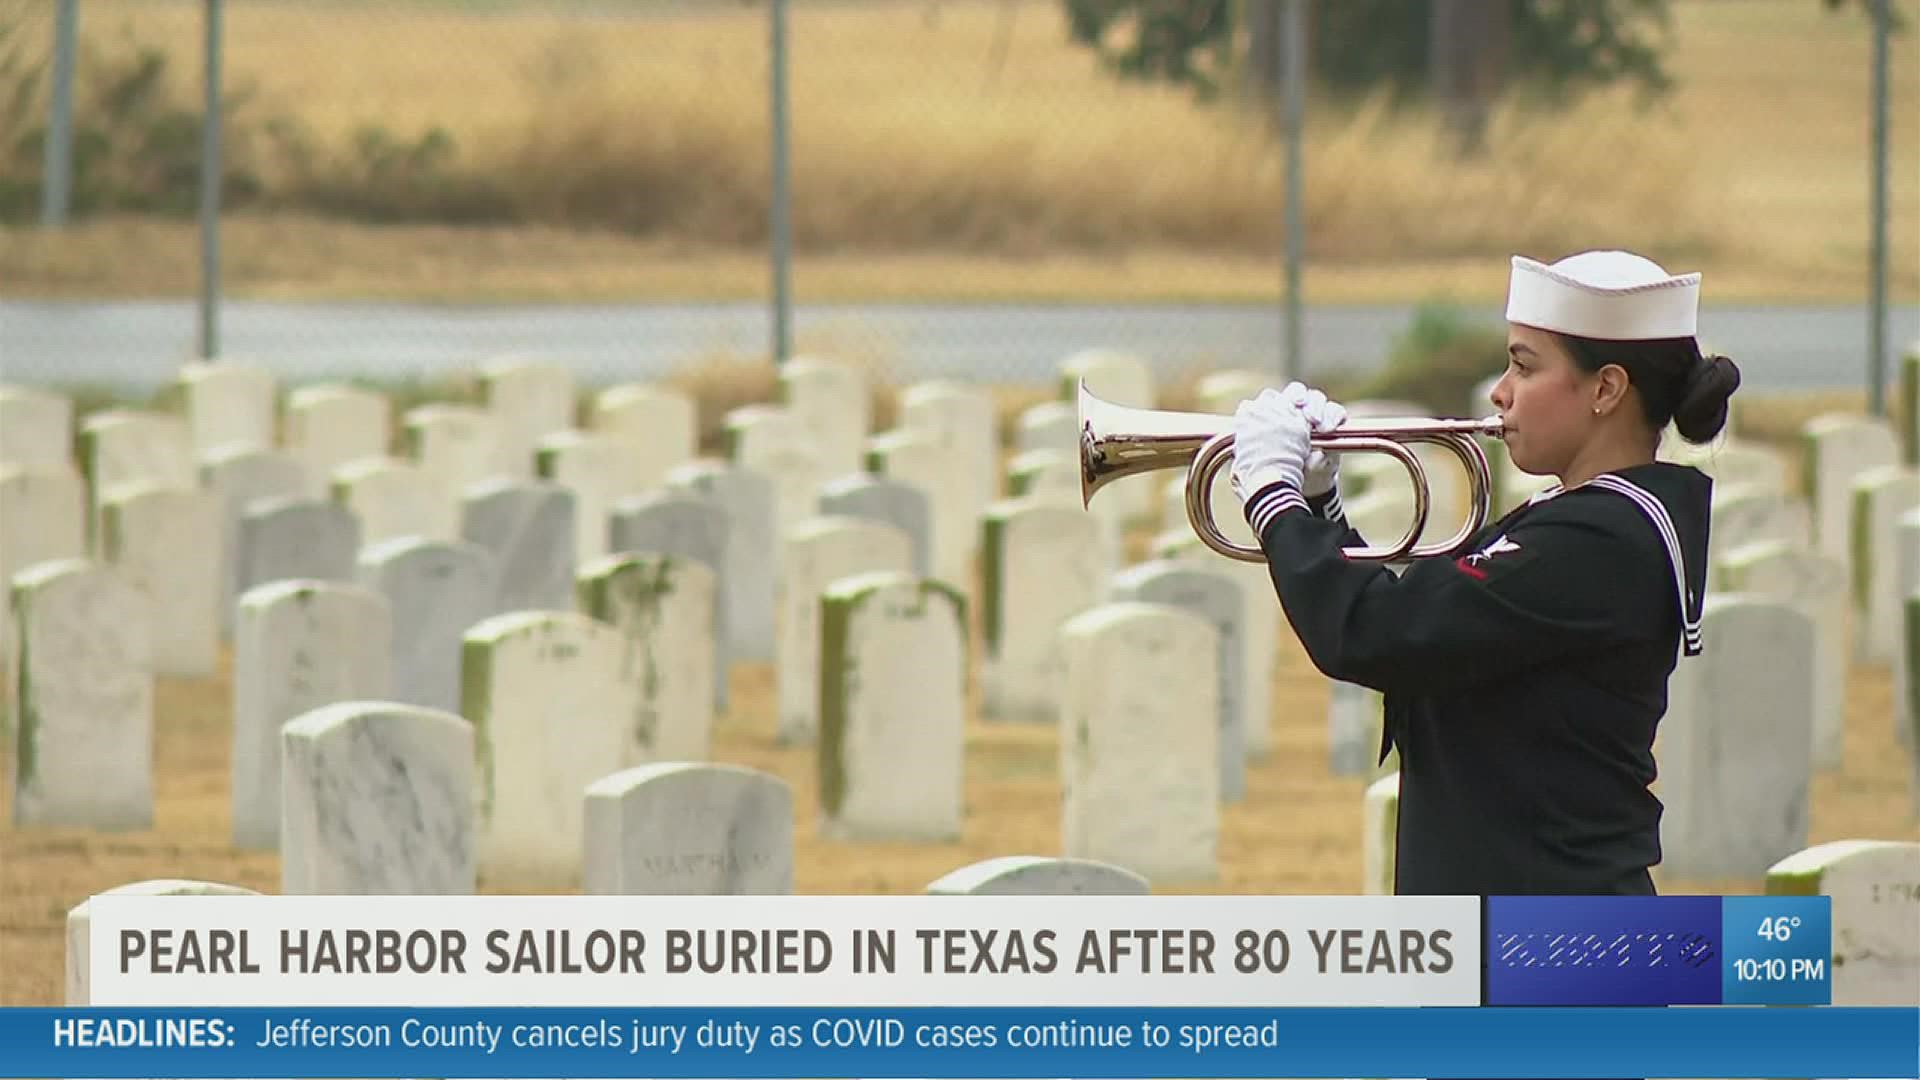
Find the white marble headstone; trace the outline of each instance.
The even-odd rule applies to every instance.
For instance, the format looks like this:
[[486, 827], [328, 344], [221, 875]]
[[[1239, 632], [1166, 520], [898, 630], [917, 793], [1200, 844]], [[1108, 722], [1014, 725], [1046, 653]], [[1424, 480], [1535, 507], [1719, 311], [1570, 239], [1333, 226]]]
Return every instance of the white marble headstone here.
[[[381, 393], [346, 384], [317, 384], [294, 388], [287, 396], [283, 420], [283, 445], [290, 456], [300, 462], [315, 484], [307, 493], [321, 496], [324, 479], [331, 476], [336, 468], [366, 457], [387, 458], [392, 438], [392, 405]], [[445, 492], [444, 497], [451, 501], [451, 492]]]
[[811, 444], [811, 437], [799, 415], [787, 406], [768, 402], [753, 402], [728, 409], [722, 418], [727, 454], [731, 460], [738, 461], [776, 443], [796, 443]]
[[201, 489], [127, 485], [110, 495], [104, 506], [102, 559], [116, 569], [147, 598], [153, 635], [151, 659], [154, 674], [188, 677], [207, 677], [217, 669], [220, 637], [220, 606], [224, 592], [221, 553], [221, 500]]
[[1199, 411], [1231, 416], [1241, 402], [1255, 398], [1265, 389], [1276, 386], [1278, 379], [1274, 374], [1250, 369], [1227, 369], [1207, 373], [1199, 379], [1195, 388]]
[[1813, 550], [1774, 540], [1740, 546], [1727, 552], [1721, 563], [1722, 583], [1727, 590], [1754, 594], [1796, 606], [1814, 622], [1812, 733], [1812, 764], [1818, 769], [1839, 769], [1843, 758], [1849, 630], [1852, 618], [1848, 603], [1846, 574], [1840, 563]]
[[154, 678], [151, 671], [153, 629], [145, 596], [113, 569], [78, 559], [40, 562], [17, 573], [11, 584], [17, 623], [13, 819], [16, 827], [71, 826], [107, 830], [149, 829], [153, 822]]
[[288, 722], [283, 731], [282, 895], [469, 895], [476, 890], [474, 799], [475, 739], [473, 728], [458, 715], [383, 701], [349, 701], [319, 708]]
[[1920, 587], [1907, 595], [1904, 605], [1904, 619], [1903, 660], [1896, 667], [1895, 689], [1897, 697], [1894, 710], [1899, 742], [1905, 746], [1913, 764], [1912, 788], [1914, 818], [1920, 821]]
[[698, 446], [697, 408], [692, 398], [680, 390], [640, 383], [628, 383], [607, 388], [596, 394], [589, 409], [589, 428], [619, 438], [629, 446], [637, 481], [649, 488], [660, 486], [671, 469], [696, 457]]
[[1897, 657], [1901, 629], [1900, 557], [1894, 550], [1898, 519], [1907, 511], [1920, 506], [1920, 469], [1890, 464], [1858, 473], [1852, 483], [1853, 509], [1850, 525], [1855, 627], [1854, 660], [1871, 664], [1891, 664]]
[[[1104, 575], [1125, 565], [1124, 551], [1128, 510], [1124, 500], [1110, 499], [1104, 491], [1088, 501], [1083, 493], [1082, 472], [1078, 455], [1065, 450], [1047, 448], [1019, 452], [1008, 462], [1005, 488], [1010, 498], [1056, 503], [1088, 514], [1096, 521], [1098, 544], [1096, 552]], [[1183, 473], [1179, 478], [1168, 475], [1168, 484], [1185, 482]], [[1180, 521], [1185, 521], [1183, 502]]]
[[88, 488], [90, 508], [89, 535], [97, 538], [99, 510], [108, 494], [121, 485], [147, 483], [173, 487], [191, 487], [197, 483], [195, 451], [188, 423], [181, 417], [143, 410], [111, 409], [89, 415], [81, 424], [78, 458]]
[[10, 466], [62, 466], [72, 462], [74, 413], [72, 400], [64, 395], [26, 386], [0, 384], [0, 470]]
[[872, 422], [871, 392], [865, 372], [854, 365], [799, 355], [782, 364], [779, 373], [780, 400], [799, 419], [818, 451], [820, 469], [830, 476], [860, 469], [864, 443]]
[[403, 459], [364, 457], [336, 468], [331, 477], [331, 498], [351, 512], [359, 522], [363, 546], [401, 538], [448, 540], [457, 535], [458, 509], [436, 477], [425, 468]]
[[[1348, 524], [1360, 534], [1366, 546], [1373, 548], [1386, 548], [1399, 544], [1413, 524], [1416, 508], [1411, 489], [1400, 485], [1387, 484], [1369, 487], [1365, 493], [1351, 498], [1342, 497], [1342, 509]], [[1437, 535], [1436, 516], [1430, 507], [1428, 526], [1415, 541], [1422, 545], [1437, 542], [1445, 537]], [[1404, 569], [1405, 562], [1395, 562], [1388, 567], [1398, 573]]]
[[459, 501], [467, 485], [498, 479], [520, 480], [531, 476], [531, 461], [514, 458], [502, 433], [502, 420], [480, 407], [438, 403], [410, 408], [403, 417], [405, 457], [430, 472], [449, 499]]
[[231, 632], [234, 610], [241, 589], [240, 536], [242, 518], [258, 501], [288, 498], [308, 498], [324, 500], [328, 497], [324, 475], [314, 476], [302, 460], [284, 451], [239, 445], [214, 450], [201, 458], [200, 485], [221, 501], [221, 528], [219, 550], [222, 584], [219, 628], [223, 635]]
[[1278, 646], [1284, 618], [1266, 564], [1228, 560], [1202, 545], [1189, 526], [1176, 531], [1162, 534], [1163, 542], [1156, 541], [1151, 556], [1224, 574], [1239, 583], [1243, 599], [1242, 636], [1243, 647], [1242, 670], [1246, 744], [1248, 755], [1259, 759], [1272, 749], [1273, 681], [1279, 655]]
[[1920, 624], [1915, 621], [1920, 615], [1915, 605], [1920, 598], [1920, 507], [1903, 514], [1896, 528], [1895, 549], [1899, 559], [1898, 592], [1901, 608], [1901, 635], [1896, 659], [1891, 665], [1895, 695], [1896, 740], [1914, 755], [1916, 787], [1916, 816], [1920, 816], [1920, 751], [1920, 733], [1914, 726], [1920, 722], [1920, 707], [1915, 706], [1915, 698], [1920, 696], [1920, 652]]
[[1780, 490], [1745, 484], [1715, 484], [1710, 509], [1709, 560], [1716, 565], [1733, 549], [1748, 544], [1777, 540], [1802, 549], [1811, 546], [1811, 528], [1807, 503]]
[[492, 881], [577, 881], [580, 872], [583, 794], [587, 785], [612, 771], [647, 762], [647, 732], [638, 706], [637, 681], [627, 676], [627, 637], [618, 628], [571, 610], [512, 612], [495, 616], [470, 629], [464, 639], [461, 714], [474, 724], [480, 765], [479, 854], [481, 873]]
[[282, 580], [303, 579], [349, 582], [355, 578], [355, 563], [361, 543], [359, 522], [352, 512], [337, 503], [297, 497], [254, 500], [240, 518], [235, 564], [236, 598], [255, 586]]
[[1164, 604], [1199, 616], [1214, 628], [1219, 649], [1215, 669], [1218, 679], [1216, 696], [1219, 791], [1223, 802], [1237, 802], [1245, 795], [1246, 753], [1242, 626], [1244, 600], [1240, 584], [1220, 570], [1155, 559], [1129, 568], [1112, 578], [1110, 596], [1112, 600]]
[[910, 484], [865, 473], [850, 473], [822, 486], [818, 508], [819, 514], [872, 520], [900, 529], [908, 536], [912, 546], [913, 574], [930, 577], [932, 571], [931, 502], [924, 490]]
[[1148, 880], [1130, 869], [1096, 860], [1023, 855], [994, 857], [960, 867], [929, 884], [926, 891], [930, 895], [1147, 895], [1152, 891]]
[[257, 366], [226, 361], [196, 361], [186, 366], [176, 380], [184, 395], [185, 410], [194, 449], [200, 453], [231, 446], [269, 448], [277, 444], [277, 381], [270, 371]]
[[817, 752], [823, 835], [838, 839], [953, 840], [959, 836], [962, 823], [968, 643], [964, 599], [948, 585], [902, 573], [881, 572], [840, 579], [825, 593], [821, 653], [822, 708]]
[[1767, 895], [1823, 895], [1831, 898], [1831, 1004], [1835, 1006], [1920, 1006], [1920, 843], [1907, 841], [1848, 839], [1813, 846], [1782, 859], [1766, 872]]
[[1910, 344], [1900, 359], [1900, 395], [1904, 401], [1904, 407], [1900, 411], [1903, 417], [1900, 432], [1903, 463], [1920, 467], [1920, 339]]
[[880, 522], [860, 519], [816, 516], [798, 523], [786, 536], [776, 612], [778, 736], [785, 743], [809, 743], [819, 730], [821, 674], [821, 596], [839, 579], [876, 571], [911, 572], [911, 543], [904, 531]]
[[479, 546], [459, 541], [436, 541], [407, 537], [363, 547], [358, 560], [357, 583], [387, 598], [392, 624], [391, 684], [382, 694], [387, 700], [455, 713], [459, 711], [462, 643], [466, 630], [498, 612], [497, 568], [491, 555]]
[[816, 512], [821, 487], [839, 471], [828, 467], [819, 447], [797, 416], [780, 407], [753, 406], [735, 410], [728, 418], [733, 422], [733, 464], [765, 476], [771, 485], [774, 508], [773, 526], [781, 535]]
[[602, 778], [586, 788], [583, 893], [605, 895], [786, 895], [793, 892], [794, 815], [792, 793], [784, 780], [769, 773], [737, 765], [664, 762], [622, 770]]
[[88, 506], [84, 483], [77, 469], [67, 464], [25, 466], [0, 466], [0, 671], [5, 673], [0, 685], [0, 732], [11, 730], [12, 684], [17, 675], [16, 632], [10, 585], [15, 574], [36, 563], [86, 557]]
[[1920, 590], [1920, 505], [1904, 511], [1895, 523], [1893, 547], [1897, 563], [1896, 586], [1898, 595], [1904, 598]]
[[1874, 467], [1898, 462], [1897, 440], [1891, 425], [1883, 420], [1854, 414], [1826, 414], [1808, 421], [1803, 428], [1803, 482], [1807, 490], [1812, 516], [1812, 535], [1819, 550], [1851, 567], [1850, 524], [1853, 479], [1860, 473]]
[[498, 611], [572, 609], [576, 562], [574, 494], [553, 482], [495, 480], [466, 487], [461, 506], [459, 537], [486, 550], [494, 560], [499, 591], [495, 606]]
[[1694, 461], [1698, 468], [1714, 479], [1717, 486], [1749, 486], [1762, 490], [1789, 493], [1788, 470], [1790, 461], [1780, 452], [1766, 445], [1728, 439]]
[[1380, 691], [1349, 682], [1331, 679], [1329, 688], [1328, 728], [1329, 770], [1335, 776], [1363, 776], [1371, 774], [1375, 766], [1382, 733], [1384, 698]]
[[[64, 1004], [70, 1008], [91, 1005], [90, 982], [91, 927], [90, 898], [69, 909], [65, 921]], [[157, 879], [130, 883], [103, 890], [93, 896], [250, 896], [259, 894], [251, 890], [229, 884], [183, 879]]]
[[1069, 403], [1075, 399], [1079, 382], [1084, 380], [1089, 391], [1100, 398], [1129, 407], [1150, 408], [1155, 405], [1155, 382], [1152, 369], [1143, 358], [1114, 349], [1090, 348], [1080, 350], [1062, 359], [1058, 364], [1060, 397]]
[[[1077, 456], [1058, 448], [1044, 448], [1018, 452], [1007, 464], [1005, 489], [1011, 497], [1050, 498], [1076, 505], [1082, 503], [1082, 485], [1080, 464]], [[1108, 505], [1103, 499], [1094, 505]]]
[[878, 475], [911, 485], [926, 493], [930, 502], [932, 526], [932, 576], [970, 594], [979, 542], [979, 527], [974, 496], [975, 485], [965, 458], [947, 448], [938, 435], [919, 429], [895, 428], [869, 439], [867, 469]]
[[722, 572], [727, 656], [734, 661], [769, 662], [775, 658], [774, 612], [780, 548], [773, 481], [763, 473], [748, 468], [703, 459], [669, 470], [668, 487], [713, 499], [725, 513], [727, 522], [726, 562]]
[[1022, 451], [1038, 449], [1056, 449], [1077, 454], [1080, 437], [1080, 426], [1077, 407], [1067, 402], [1051, 401], [1031, 406], [1021, 412], [1016, 423], [1016, 449]]
[[[1380, 515], [1369, 522], [1374, 531], [1361, 530], [1370, 545], [1378, 546], [1395, 543], [1412, 526], [1416, 507], [1412, 478], [1403, 464], [1382, 454], [1362, 453], [1343, 455], [1339, 470], [1342, 497], [1350, 522], [1359, 506], [1362, 518], [1366, 516], [1365, 507], [1379, 499]], [[1443, 448], [1423, 443], [1411, 447], [1423, 468], [1429, 492], [1428, 516], [1418, 541], [1422, 546], [1443, 542], [1461, 531], [1467, 517], [1467, 475], [1457, 457]], [[1349, 476], [1363, 480], [1357, 497], [1347, 498]], [[1400, 412], [1396, 406], [1390, 415], [1419, 415]], [[1365, 422], [1362, 417], [1349, 422]]]
[[609, 553], [609, 517], [618, 500], [646, 493], [646, 485], [634, 463], [633, 451], [622, 439], [609, 435], [572, 430], [547, 434], [535, 444], [535, 475], [568, 489], [574, 495], [575, 519], [575, 560], [580, 565]]
[[1362, 865], [1363, 894], [1368, 895], [1393, 895], [1395, 888], [1398, 815], [1400, 776], [1397, 771], [1373, 781], [1366, 789], [1363, 808]]
[[900, 393], [898, 426], [904, 429], [928, 433], [952, 454], [965, 463], [962, 473], [971, 481], [971, 494], [965, 504], [964, 516], [969, 523], [977, 522], [980, 512], [1000, 494], [999, 457], [1000, 440], [998, 411], [992, 394], [983, 387], [945, 378], [914, 383]]
[[311, 580], [285, 580], [258, 586], [240, 597], [235, 631], [232, 695], [231, 802], [232, 840], [238, 848], [272, 850], [279, 844], [282, 766], [279, 733], [286, 723], [314, 709], [344, 701], [387, 698], [392, 681], [393, 608], [383, 596], [352, 583]]
[[1058, 727], [1064, 779], [1062, 846], [1065, 855], [1124, 864], [1156, 883], [1211, 881], [1217, 877], [1219, 828], [1218, 667], [1219, 645], [1214, 627], [1199, 615], [1169, 606], [1128, 601], [1103, 604], [1072, 618], [1060, 630], [1065, 662], [1065, 690]]
[[[1246, 518], [1243, 505], [1223, 472], [1209, 488], [1207, 503], [1215, 528], [1231, 542], [1248, 547], [1259, 547]], [[1187, 506], [1188, 476], [1185, 472], [1164, 473], [1160, 524], [1164, 530], [1193, 529]], [[1076, 458], [1074, 471], [1076, 497], [1078, 486], [1078, 464]], [[1091, 509], [1098, 510], [1102, 501], [1096, 496]]]
[[1097, 547], [1096, 525], [1091, 516], [1076, 508], [1009, 500], [995, 503], [985, 517], [981, 585], [982, 619], [986, 640], [986, 669], [983, 673], [984, 708], [987, 716], [1007, 720], [1047, 723], [1056, 720], [1064, 667], [1058, 634], [1063, 623], [1098, 602], [1105, 583], [1104, 567], [1090, 555]]
[[636, 683], [638, 696], [632, 721], [638, 753], [644, 761], [703, 761], [709, 758], [715, 712], [713, 692], [717, 636], [714, 622], [716, 577], [711, 567], [695, 559], [672, 555], [630, 552], [606, 557], [582, 567], [578, 589], [581, 611], [616, 628], [624, 637], [622, 677]]
[[675, 555], [698, 560], [720, 575], [727, 564], [729, 520], [726, 510], [717, 500], [697, 491], [660, 490], [620, 500], [613, 509], [610, 528], [610, 553], [647, 552]]
[[[715, 707], [723, 712], [728, 707], [731, 658], [727, 620], [732, 610], [728, 572], [733, 564], [729, 554], [730, 527], [727, 511], [714, 496], [694, 490], [662, 490], [616, 502], [610, 516], [610, 553], [614, 555], [641, 553], [695, 560], [707, 566], [714, 576], [715, 610], [712, 619], [715, 637], [713, 664]], [[761, 569], [771, 582], [772, 567]]]
[[1794, 606], [1748, 594], [1708, 596], [1702, 620], [1703, 654], [1682, 659], [1670, 681], [1668, 710], [1658, 729], [1654, 750], [1661, 771], [1653, 790], [1662, 803], [1663, 872], [1683, 879], [1760, 877], [1773, 863], [1806, 845], [1809, 823], [1815, 629], [1812, 620]]
[[479, 373], [481, 401], [496, 421], [502, 459], [516, 479], [532, 476], [534, 446], [544, 436], [576, 427], [575, 379], [570, 369], [558, 363], [523, 357], [505, 357], [482, 364]]

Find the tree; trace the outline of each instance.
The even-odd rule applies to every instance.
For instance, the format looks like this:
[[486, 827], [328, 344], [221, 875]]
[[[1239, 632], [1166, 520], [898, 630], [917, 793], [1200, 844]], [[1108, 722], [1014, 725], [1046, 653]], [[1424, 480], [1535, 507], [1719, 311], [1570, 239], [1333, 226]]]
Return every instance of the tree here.
[[[1071, 38], [1094, 49], [1107, 65], [1123, 77], [1166, 80], [1190, 85], [1203, 96], [1210, 96], [1220, 88], [1223, 73], [1231, 68], [1233, 36], [1232, 0], [1065, 0]], [[1110, 37], [1131, 37], [1125, 43], [1115, 44]]]
[[[1485, 108], [1502, 94], [1517, 90], [1527, 102], [1552, 109], [1571, 104], [1586, 92], [1624, 82], [1651, 99], [1665, 93], [1673, 83], [1663, 64], [1669, 0], [1308, 0], [1310, 79], [1321, 92], [1348, 99], [1384, 91], [1397, 106], [1432, 99], [1469, 131], [1484, 118]], [[1237, 67], [1255, 93], [1275, 93], [1279, 85], [1281, 0], [1064, 0], [1072, 39], [1093, 49], [1121, 76], [1185, 82], [1207, 97], [1217, 93]], [[1868, 12], [1878, 0], [1817, 0], [1829, 12], [1853, 7]], [[1907, 28], [1900, 4], [1887, 0], [1893, 32]], [[1244, 54], [1235, 57], [1236, 40], [1245, 37]]]
[[[1385, 92], [1396, 105], [1434, 99], [1473, 140], [1491, 102], [1508, 89], [1524, 87], [1530, 99], [1551, 106], [1565, 105], [1590, 90], [1626, 80], [1652, 96], [1670, 87], [1655, 33], [1665, 27], [1667, 0], [1432, 0], [1422, 5], [1400, 0], [1308, 0], [1310, 76], [1317, 89], [1341, 98]], [[1065, 0], [1072, 39], [1094, 49], [1122, 77], [1169, 79], [1212, 96], [1235, 65], [1236, 16], [1247, 25], [1246, 81], [1258, 90], [1278, 86], [1278, 0]]]

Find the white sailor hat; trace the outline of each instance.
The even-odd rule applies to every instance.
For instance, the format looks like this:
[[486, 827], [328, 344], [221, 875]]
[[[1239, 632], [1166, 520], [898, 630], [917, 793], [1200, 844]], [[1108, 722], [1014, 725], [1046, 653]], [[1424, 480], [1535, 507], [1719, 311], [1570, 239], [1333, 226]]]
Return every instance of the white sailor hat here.
[[1672, 276], [1652, 260], [1621, 250], [1581, 252], [1549, 265], [1520, 256], [1513, 257], [1506, 313], [1506, 321], [1581, 337], [1617, 340], [1644, 340], [1696, 336], [1700, 273]]

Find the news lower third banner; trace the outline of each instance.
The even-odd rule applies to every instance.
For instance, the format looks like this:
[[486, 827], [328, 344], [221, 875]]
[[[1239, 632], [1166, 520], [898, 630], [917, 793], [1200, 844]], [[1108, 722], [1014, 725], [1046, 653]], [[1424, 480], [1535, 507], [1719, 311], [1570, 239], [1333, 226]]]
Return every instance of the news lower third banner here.
[[1831, 1007], [1831, 904], [1826, 897], [1513, 898], [1184, 896], [376, 897], [98, 895], [69, 921], [68, 1009], [0, 1009], [0, 1076], [181, 1077], [447, 1076], [848, 1077], [1758, 1076], [1914, 1077], [1920, 1066], [1920, 1009]]
[[1481, 1004], [1481, 904], [1478, 897], [1050, 896], [386, 896], [380, 897], [240, 896], [138, 897], [102, 895], [89, 902], [89, 1003], [122, 1005], [875, 1007], [882, 1006], [1470, 1006]]

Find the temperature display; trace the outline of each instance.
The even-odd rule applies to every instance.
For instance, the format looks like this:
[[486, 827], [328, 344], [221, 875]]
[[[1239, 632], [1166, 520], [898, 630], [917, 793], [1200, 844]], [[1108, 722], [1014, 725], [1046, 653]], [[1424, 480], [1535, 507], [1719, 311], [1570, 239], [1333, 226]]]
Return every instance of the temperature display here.
[[1823, 896], [1723, 897], [1722, 908], [1726, 966], [1723, 970], [1722, 999], [1724, 1004], [1771, 1005], [1822, 1005], [1831, 1003], [1831, 970], [1830, 898]]

